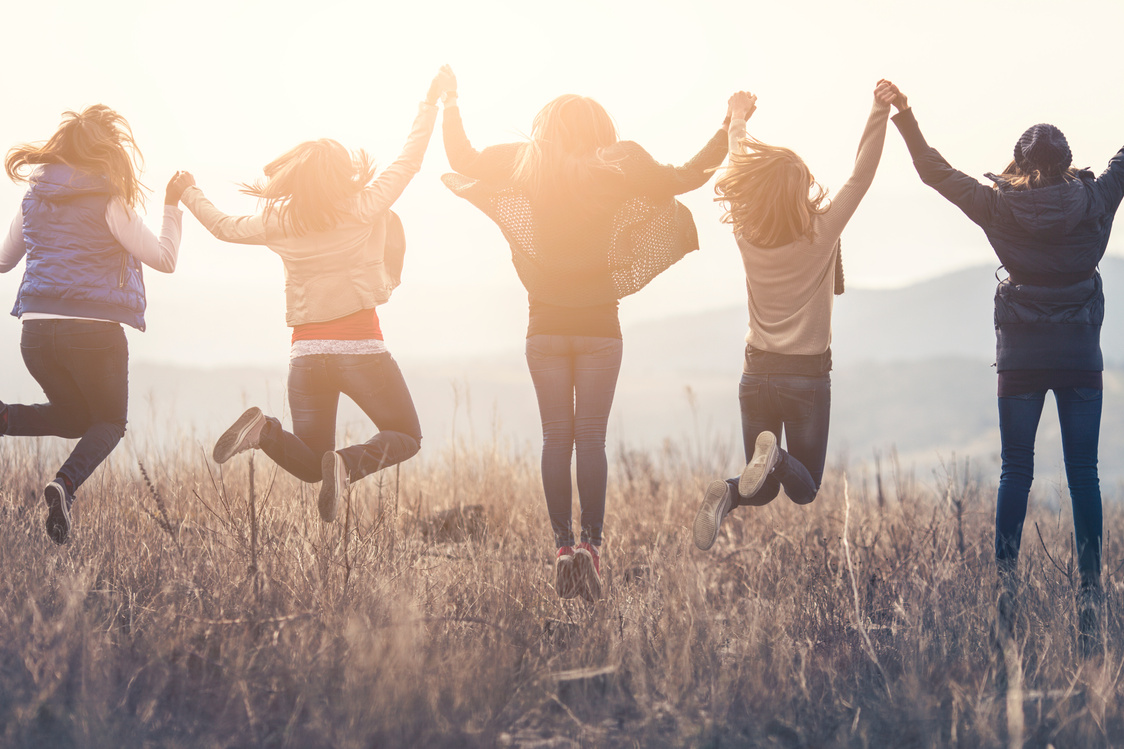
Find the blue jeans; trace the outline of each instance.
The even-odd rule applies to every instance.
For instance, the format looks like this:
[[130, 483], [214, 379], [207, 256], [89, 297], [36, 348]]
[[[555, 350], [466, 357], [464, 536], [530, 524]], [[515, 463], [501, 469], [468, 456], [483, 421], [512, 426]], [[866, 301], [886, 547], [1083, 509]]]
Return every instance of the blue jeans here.
[[575, 544], [571, 526], [572, 508], [571, 462], [576, 445], [578, 493], [581, 509], [581, 540], [596, 545], [601, 545], [607, 480], [606, 431], [624, 347], [621, 339], [570, 335], [535, 335], [526, 339], [526, 357], [536, 392], [543, 427], [542, 480], [550, 519], [557, 547]]
[[739, 387], [743, 441], [747, 463], [751, 458], [758, 435], [766, 430], [772, 432], [780, 442], [783, 428], [786, 449], [780, 450], [780, 458], [775, 468], [767, 477], [761, 489], [748, 499], [737, 494], [738, 478], [727, 479], [735, 489], [736, 505], [762, 506], [770, 502], [777, 496], [782, 485], [787, 496], [796, 504], [808, 504], [814, 500], [821, 482], [826, 459], [829, 425], [831, 392], [829, 375], [812, 376], [781, 374], [743, 374]]
[[[1071, 499], [1079, 569], [1084, 585], [1099, 584], [1101, 563], [1102, 507], [1097, 467], [1099, 432], [1103, 394], [1101, 390], [1085, 388], [1065, 388], [1054, 391], [1060, 422], [1064, 462]], [[998, 398], [1002, 453], [1002, 466], [997, 503], [995, 545], [997, 562], [1013, 567], [1017, 560], [1033, 474], [1035, 436], [1044, 404], [1046, 390], [1015, 396]]]
[[291, 361], [288, 382], [289, 403], [293, 422], [293, 433], [285, 432], [277, 419], [269, 416], [261, 437], [261, 449], [281, 467], [303, 481], [313, 483], [321, 480], [321, 460], [324, 454], [334, 449], [338, 401], [341, 393], [351, 398], [375, 424], [380, 431], [368, 441], [339, 450], [353, 482], [379, 470], [395, 465], [413, 456], [420, 450], [421, 428], [413, 402], [397, 363], [389, 353], [353, 355], [330, 354], [299, 357]]
[[128, 400], [128, 345], [120, 323], [47, 319], [25, 321], [22, 328], [21, 351], [27, 369], [43, 389], [48, 403], [33, 405], [7, 404], [8, 426], [5, 434], [16, 436], [56, 436], [79, 441], [56, 475], [65, 480], [71, 492], [75, 491], [108, 456], [123, 437], [126, 429]]

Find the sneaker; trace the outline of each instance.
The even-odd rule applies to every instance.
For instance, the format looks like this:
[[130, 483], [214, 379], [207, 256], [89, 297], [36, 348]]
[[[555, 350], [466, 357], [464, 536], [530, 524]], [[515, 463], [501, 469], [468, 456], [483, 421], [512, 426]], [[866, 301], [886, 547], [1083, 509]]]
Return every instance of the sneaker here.
[[1101, 595], [1099, 589], [1084, 589], [1079, 592], [1077, 603], [1078, 629], [1078, 645], [1081, 656], [1087, 658], [1097, 655], [1101, 652], [1101, 639], [1099, 613]]
[[71, 499], [60, 481], [53, 481], [44, 488], [44, 498], [48, 507], [48, 514], [46, 520], [46, 530], [51, 540], [60, 545], [67, 541], [72, 526], [70, 512]]
[[573, 565], [575, 582], [579, 592], [587, 601], [594, 602], [601, 598], [602, 589], [599, 571], [599, 554], [596, 548], [587, 542], [581, 542], [574, 551]]
[[708, 550], [716, 541], [719, 529], [722, 521], [733, 505], [733, 489], [726, 480], [714, 480], [708, 486], [694, 522], [693, 531], [695, 546], [701, 550]]
[[738, 491], [741, 496], [747, 498], [752, 496], [759, 492], [764, 483], [766, 478], [779, 461], [780, 451], [777, 445], [777, 438], [772, 432], [764, 431], [759, 434], [756, 440], [753, 456], [743, 471], [739, 481]]
[[574, 564], [574, 549], [570, 546], [562, 546], [558, 550], [555, 562], [555, 589], [559, 596], [564, 599], [577, 597], [578, 593], [578, 587], [575, 583]]
[[230, 428], [225, 431], [216, 442], [213, 451], [213, 458], [216, 463], [223, 464], [236, 454], [259, 447], [261, 434], [266, 422], [266, 418], [259, 407], [252, 407], [243, 413]]
[[348, 471], [341, 455], [334, 451], [329, 451], [322, 457], [322, 482], [318, 504], [321, 518], [326, 522], [332, 522], [336, 517], [340, 500], [347, 492], [349, 485]]

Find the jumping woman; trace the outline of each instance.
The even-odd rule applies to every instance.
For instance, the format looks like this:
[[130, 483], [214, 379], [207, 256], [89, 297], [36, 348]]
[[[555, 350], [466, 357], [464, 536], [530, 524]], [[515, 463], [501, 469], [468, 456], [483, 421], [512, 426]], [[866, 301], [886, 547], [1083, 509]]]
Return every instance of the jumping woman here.
[[1101, 578], [1102, 509], [1097, 464], [1103, 386], [1100, 330], [1104, 314], [1102, 280], [1097, 267], [1106, 250], [1114, 216], [1124, 194], [1124, 148], [1116, 154], [1099, 178], [1087, 169], [1073, 169], [1071, 152], [1063, 133], [1051, 124], [1036, 124], [1025, 131], [1014, 144], [1013, 159], [1000, 174], [985, 174], [992, 184], [988, 186], [955, 169], [925, 141], [905, 96], [898, 93], [894, 102], [900, 112], [894, 118], [922, 180], [963, 211], [968, 218], [981, 227], [1009, 277], [999, 282], [994, 299], [994, 317], [997, 340], [998, 402], [1002, 466], [997, 500], [995, 550], [1001, 585], [1000, 624], [1011, 626], [1018, 555], [1032, 478], [1035, 437], [1047, 390], [1053, 390], [1059, 416], [1065, 469], [1071, 497], [1080, 581], [1077, 607], [1081, 649], [1087, 655], [1098, 643]]
[[138, 173], [142, 158], [126, 119], [105, 105], [93, 105], [79, 112], [67, 111], [58, 130], [46, 143], [19, 145], [9, 150], [4, 167], [12, 181], [28, 183], [28, 190], [0, 250], [0, 272], [10, 271], [25, 257], [25, 270], [12, 314], [22, 320], [21, 354], [28, 370], [42, 388], [48, 402], [36, 405], [0, 404], [0, 436], [58, 436], [79, 441], [44, 491], [47, 535], [56, 543], [66, 543], [72, 527], [71, 509], [78, 489], [119, 443], [126, 430], [128, 398], [128, 350], [122, 323], [143, 331], [146, 300], [141, 263], [168, 274], [176, 270], [183, 215], [177, 206], [183, 185], [177, 174], [167, 186], [160, 237], [155, 237], [134, 211], [144, 200]]
[[[746, 120], [754, 113], [756, 97], [743, 91], [731, 97], [730, 163], [716, 185], [717, 199], [728, 208], [723, 220], [732, 225], [745, 268], [748, 296], [749, 328], [739, 395], [743, 441], [747, 464], [740, 477], [713, 481], [706, 490], [692, 530], [696, 547], [709, 550], [716, 540], [722, 519], [738, 505], [762, 506], [774, 500], [783, 485], [786, 495], [798, 505], [814, 501], [821, 483], [826, 457], [830, 411], [831, 323], [834, 294], [843, 292], [839, 237], [872, 183], [882, 154], [893, 86], [881, 80], [875, 89], [873, 106], [861, 138], [853, 173], [831, 201], [798, 155], [786, 148], [768, 145], [746, 136]], [[778, 447], [782, 429], [787, 449]]]
[[[560, 597], [596, 600], [601, 596], [600, 560], [607, 479], [606, 430], [622, 356], [618, 302], [699, 245], [691, 213], [673, 197], [702, 186], [727, 154], [725, 124], [693, 159], [681, 167], [659, 164], [637, 143], [619, 140], [614, 123], [601, 105], [585, 96], [563, 95], [547, 104], [535, 117], [530, 140], [475, 150], [467, 139], [453, 92], [446, 107], [443, 126], [446, 154], [457, 175], [446, 175], [445, 182], [456, 194], [469, 200], [499, 225], [510, 245], [513, 262], [530, 300], [526, 355], [543, 425], [542, 481], [555, 543], [555, 587]], [[577, 491], [581, 509], [581, 536], [576, 548], [572, 527], [571, 461], [576, 446]]]
[[[286, 279], [286, 322], [293, 329], [287, 390], [294, 432], [286, 432], [277, 419], [252, 406], [217, 440], [212, 456], [219, 464], [246, 450], [260, 447], [271, 459], [302, 482], [322, 482], [317, 506], [323, 521], [332, 522], [350, 484], [370, 474], [402, 462], [418, 452], [422, 435], [416, 411], [400, 369], [385, 345], [376, 308], [387, 301], [400, 280], [404, 243], [401, 223], [390, 208], [419, 169], [436, 121], [438, 97], [456, 81], [446, 66], [434, 78], [400, 157], [375, 178], [374, 168], [365, 152], [351, 153], [336, 141], [325, 139], [302, 143], [264, 167], [266, 180], [246, 187], [245, 192], [264, 200], [264, 210], [256, 216], [233, 217], [220, 212], [193, 183], [184, 193], [184, 204], [212, 235], [223, 241], [266, 246], [282, 258]], [[335, 450], [336, 413], [341, 392], [351, 398], [377, 426], [379, 432], [367, 442]]]

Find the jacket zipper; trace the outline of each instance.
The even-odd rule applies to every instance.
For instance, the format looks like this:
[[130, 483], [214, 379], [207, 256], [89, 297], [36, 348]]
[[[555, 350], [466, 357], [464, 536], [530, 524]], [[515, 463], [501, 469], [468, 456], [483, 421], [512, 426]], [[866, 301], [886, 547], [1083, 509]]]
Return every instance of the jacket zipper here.
[[121, 265], [118, 288], [122, 289], [125, 287], [127, 270], [127, 258], [125, 253], [122, 253]]

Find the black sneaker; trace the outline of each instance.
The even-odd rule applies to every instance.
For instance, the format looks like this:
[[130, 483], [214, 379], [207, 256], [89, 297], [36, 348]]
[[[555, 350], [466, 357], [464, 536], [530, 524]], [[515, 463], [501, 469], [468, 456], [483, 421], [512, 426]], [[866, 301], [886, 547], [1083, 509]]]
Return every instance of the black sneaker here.
[[320, 515], [325, 522], [332, 522], [336, 517], [340, 500], [346, 494], [349, 484], [348, 471], [341, 455], [334, 451], [329, 451], [322, 457], [322, 482], [318, 504]]
[[51, 540], [60, 545], [67, 541], [72, 525], [70, 514], [70, 506], [72, 501], [61, 482], [56, 480], [47, 485], [44, 490], [44, 498], [48, 508], [48, 514], [46, 520], [46, 530]]
[[1085, 658], [1093, 657], [1101, 653], [1101, 639], [1099, 610], [1102, 596], [1100, 589], [1087, 589], [1079, 591], [1077, 599], [1078, 635], [1078, 644], [1080, 655]]

